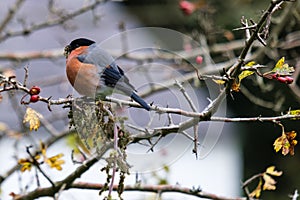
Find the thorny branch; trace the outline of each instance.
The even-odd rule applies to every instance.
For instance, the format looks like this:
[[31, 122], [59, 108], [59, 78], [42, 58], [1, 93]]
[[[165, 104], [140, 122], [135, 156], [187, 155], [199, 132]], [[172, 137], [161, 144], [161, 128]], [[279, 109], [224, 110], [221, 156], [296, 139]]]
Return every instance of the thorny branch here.
[[[176, 82], [175, 84], [179, 87], [179, 88], [185, 98], [189, 104], [193, 112], [197, 112], [197, 109], [193, 102], [191, 98], [185, 90], [182, 84], [177, 81]], [[197, 124], [195, 124], [193, 128], [194, 130], [193, 129], [194, 134], [194, 138], [193, 140], [194, 144], [193, 153], [195, 153], [197, 159], [198, 155], [198, 133], [199, 125]]]
[[[245, 200], [245, 198], [238, 197], [234, 198], [227, 197], [223, 196], [219, 196], [202, 190], [197, 188], [188, 188], [180, 186], [166, 185], [159, 185], [155, 186], [151, 185], [145, 185], [141, 186], [137, 185], [133, 185], [133, 186], [128, 185], [123, 188], [127, 191], [151, 192], [154, 193], [165, 193], [172, 192], [185, 194], [201, 198], [220, 200]], [[76, 182], [65, 188], [68, 189], [80, 189], [99, 190], [101, 189], [105, 186], [102, 184], [93, 183], [81, 182]], [[43, 193], [46, 191], [44, 190], [48, 190], [51, 188], [41, 188], [40, 187], [39, 192]], [[119, 185], [114, 185], [112, 190], [117, 190], [118, 186]], [[19, 199], [23, 199], [25, 198], [21, 198]]]
[[[171, 108], [167, 107], [167, 108], [154, 105], [151, 106], [151, 110], [156, 112], [160, 114], [167, 113], [181, 115], [188, 117], [197, 118], [201, 121], [206, 121], [215, 120], [207, 117], [208, 113], [219, 103], [220, 99], [224, 98], [224, 94], [221, 92], [219, 96], [213, 101], [201, 112], [197, 112], [193, 104], [193, 111], [188, 111], [177, 108]], [[29, 95], [30, 89], [26, 87], [20, 82], [15, 80], [14, 77], [7, 77], [1, 74], [0, 75], [0, 79], [4, 86], [0, 88], [0, 93], [5, 91], [16, 90], [21, 90]], [[71, 97], [63, 98], [56, 100], [52, 100], [51, 97], [44, 97], [40, 96], [39, 101], [46, 103], [50, 111], [52, 105], [67, 105], [71, 104], [75, 99]], [[107, 96], [106, 99], [107, 101], [115, 103], [121, 106], [140, 107], [140, 105], [135, 102], [117, 99], [117, 98]], [[278, 120], [283, 119], [291, 119], [296, 117], [291, 115], [282, 119], [282, 116], [278, 117]], [[191, 98], [187, 98], [187, 101], [191, 102]], [[244, 118], [246, 122], [248, 118]], [[249, 121], [253, 121], [251, 117]], [[224, 119], [224, 121], [228, 121], [228, 119]], [[217, 121], [221, 121], [220, 119]], [[266, 118], [269, 119], [269, 117]]]
[[39, 172], [50, 182], [53, 187], [54, 187], [54, 183], [53, 182], [50, 178], [44, 171], [44, 170], [41, 169], [40, 165], [37, 160], [36, 160], [34, 156], [30, 151], [30, 148], [33, 146], [28, 146], [27, 148], [26, 146], [26, 151], [29, 155], [32, 160], [33, 160], [33, 164], [34, 164]]

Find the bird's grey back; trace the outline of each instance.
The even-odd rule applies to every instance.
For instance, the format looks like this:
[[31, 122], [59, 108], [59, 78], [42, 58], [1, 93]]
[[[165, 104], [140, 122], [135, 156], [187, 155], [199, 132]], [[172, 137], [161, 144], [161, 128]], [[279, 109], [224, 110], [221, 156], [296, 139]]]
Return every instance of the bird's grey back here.
[[100, 71], [109, 65], [115, 65], [113, 57], [107, 52], [101, 48], [96, 45], [98, 44], [93, 44], [88, 47], [88, 54], [79, 56], [78, 59], [83, 62], [86, 63], [90, 63], [98, 66], [98, 67], [102, 69]]

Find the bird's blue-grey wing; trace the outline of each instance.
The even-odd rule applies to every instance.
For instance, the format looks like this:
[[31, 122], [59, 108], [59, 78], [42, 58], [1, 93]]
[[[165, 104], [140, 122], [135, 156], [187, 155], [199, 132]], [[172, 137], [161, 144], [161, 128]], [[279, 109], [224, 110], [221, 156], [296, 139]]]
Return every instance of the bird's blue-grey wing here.
[[134, 87], [130, 84], [129, 79], [125, 76], [124, 72], [114, 61], [113, 57], [107, 52], [94, 44], [90, 46], [89, 47], [87, 53], [88, 54], [78, 56], [78, 58], [81, 62], [93, 64], [97, 66], [99, 70], [100, 81], [100, 85], [104, 85], [109, 87], [116, 88], [126, 94], [131, 95], [132, 92], [135, 91]]
[[105, 67], [114, 63], [114, 60], [112, 56], [107, 52], [101, 48], [96, 45], [97, 44], [93, 44], [88, 47], [87, 52], [86, 54], [81, 54], [83, 55], [78, 56], [78, 58], [81, 62], [93, 64], [100, 68], [99, 72], [100, 71], [104, 70]]

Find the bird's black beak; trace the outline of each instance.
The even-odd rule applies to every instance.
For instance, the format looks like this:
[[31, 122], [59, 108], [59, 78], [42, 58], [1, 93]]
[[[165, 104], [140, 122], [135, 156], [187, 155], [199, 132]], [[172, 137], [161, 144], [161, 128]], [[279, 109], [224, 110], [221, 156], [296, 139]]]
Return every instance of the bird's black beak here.
[[64, 55], [67, 59], [71, 51], [71, 47], [72, 46], [68, 45], [64, 48]]

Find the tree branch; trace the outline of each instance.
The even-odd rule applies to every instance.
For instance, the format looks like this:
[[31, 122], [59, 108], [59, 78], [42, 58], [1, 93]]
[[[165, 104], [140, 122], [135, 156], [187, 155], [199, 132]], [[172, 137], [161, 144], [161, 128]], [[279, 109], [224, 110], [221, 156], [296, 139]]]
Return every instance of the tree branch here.
[[[145, 185], [139, 186], [141, 185], [136, 185], [132, 186], [129, 185], [125, 186], [124, 191], [136, 191], [145, 192], [164, 193], [173, 192], [180, 193], [184, 194], [201, 198], [213, 199], [218, 200], [246, 200], [243, 197], [231, 198], [226, 197], [217, 195], [203, 191], [200, 189], [188, 188], [179, 186], [167, 185]], [[81, 182], [77, 182], [73, 184], [72, 184], [69, 189], [75, 188], [78, 189], [85, 189], [98, 190], [100, 189], [105, 185], [101, 184], [89, 183]], [[113, 190], [117, 190], [118, 185], [114, 185]]]
[[19, 36], [26, 35], [30, 34], [35, 31], [49, 27], [51, 27], [57, 25], [62, 24], [68, 20], [69, 20], [88, 11], [95, 9], [99, 4], [105, 2], [105, 0], [95, 0], [95, 2], [94, 2], [89, 5], [83, 7], [71, 13], [68, 13], [64, 15], [62, 15], [55, 19], [51, 19], [47, 21], [38, 24], [34, 24], [27, 28], [22, 29], [24, 30], [14, 31], [8, 31], [2, 35], [0, 37], [0, 42], [7, 39], [8, 38]]
[[236, 118], [218, 117], [211, 117], [211, 121], [229, 122], [264, 122], [276, 122], [282, 120], [290, 120], [299, 119], [300, 117], [300, 115], [296, 115], [284, 114], [286, 115], [271, 117], [260, 117], [262, 116], [256, 117], [252, 117]]
[[9, 9], [8, 13], [1, 23], [0, 24], [0, 33], [3, 32], [3, 31], [7, 25], [12, 19], [15, 15], [16, 13], [25, 1], [23, 0], [17, 0], [13, 6]]
[[[217, 195], [197, 189], [170, 185], [136, 185], [132, 186], [129, 185], [125, 186], [124, 191], [135, 191], [144, 192], [165, 193], [172, 192], [184, 194], [201, 198], [204, 198], [218, 200], [246, 200], [244, 199], [246, 198], [242, 197], [231, 198]], [[104, 184], [91, 183], [83, 182], [75, 182], [65, 187], [66, 191], [68, 189], [82, 189], [97, 190], [101, 190], [104, 186]], [[38, 197], [45, 196], [52, 196], [52, 193], [50, 192], [51, 188], [47, 187], [49, 188], [40, 188], [36, 190], [35, 189], [36, 193], [42, 194]], [[30, 195], [24, 196], [15, 199], [17, 200], [26, 199], [27, 196], [27, 198], [36, 197], [33, 195], [28, 196]], [[118, 185], [114, 185], [112, 190], [116, 191], [118, 189]]]

